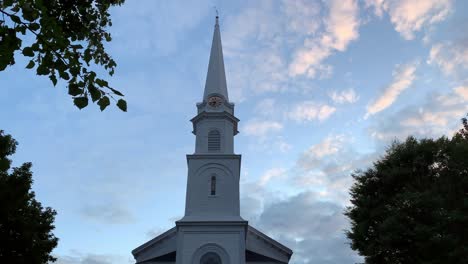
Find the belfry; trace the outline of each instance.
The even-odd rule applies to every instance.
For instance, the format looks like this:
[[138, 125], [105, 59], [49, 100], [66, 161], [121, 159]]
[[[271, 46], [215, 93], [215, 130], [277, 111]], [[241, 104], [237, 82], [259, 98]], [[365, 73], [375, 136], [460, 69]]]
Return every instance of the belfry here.
[[292, 253], [290, 249], [250, 226], [240, 215], [239, 188], [241, 156], [234, 153], [234, 137], [238, 132], [238, 120], [234, 114], [234, 104], [229, 101], [225, 72], [218, 17], [216, 17], [214, 32], [205, 87], [202, 102], [197, 104], [197, 115], [191, 120], [196, 140], [194, 154], [187, 155], [188, 172], [186, 196], [185, 215], [175, 223], [174, 227], [131, 251], [137, 264], [175, 263], [180, 264], [205, 264], [288, 263]]

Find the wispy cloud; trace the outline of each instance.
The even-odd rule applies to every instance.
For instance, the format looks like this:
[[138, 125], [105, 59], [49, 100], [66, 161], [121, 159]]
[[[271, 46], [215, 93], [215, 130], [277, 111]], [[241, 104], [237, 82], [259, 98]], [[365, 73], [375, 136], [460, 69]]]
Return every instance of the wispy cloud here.
[[285, 174], [286, 170], [283, 168], [272, 168], [268, 170], [260, 177], [259, 183], [262, 187], [263, 186], [270, 182], [272, 179], [281, 177]]
[[298, 165], [303, 169], [309, 170], [315, 168], [317, 164], [321, 162], [321, 160], [327, 156], [333, 155], [338, 153], [342, 149], [345, 142], [345, 138], [344, 135], [329, 135], [324, 139], [320, 142], [312, 146], [304, 153], [302, 155], [298, 161]]
[[391, 83], [384, 89], [382, 94], [373, 102], [367, 106], [367, 112], [365, 118], [371, 115], [373, 115], [387, 108], [393, 104], [401, 93], [405, 90], [411, 86], [416, 77], [415, 73], [417, 68], [418, 63], [413, 62], [408, 64], [398, 65], [397, 66], [393, 73], [393, 79]]
[[297, 122], [303, 122], [316, 120], [323, 121], [327, 119], [336, 111], [335, 107], [325, 104], [312, 101], [304, 101], [294, 106], [288, 113], [288, 117], [293, 120]]
[[352, 103], [356, 102], [359, 98], [354, 89], [350, 88], [351, 89], [348, 89], [340, 91], [334, 91], [329, 94], [330, 97], [335, 103], [339, 104], [348, 103]]
[[372, 7], [377, 16], [382, 17], [385, 11], [388, 13], [396, 31], [400, 33], [402, 37], [408, 40], [414, 39], [415, 33], [422, 30], [423, 28], [444, 20], [450, 14], [452, 7], [452, 0], [365, 0], [366, 7]]
[[410, 135], [421, 137], [438, 137], [443, 135], [452, 136], [454, 132], [458, 130], [460, 126], [460, 120], [468, 111], [468, 100], [466, 87], [458, 87], [446, 94], [432, 94], [427, 97], [422, 105], [410, 105], [398, 112], [384, 117], [370, 128], [370, 132], [373, 137], [387, 144], [390, 140], [398, 139], [402, 140]]
[[439, 67], [446, 76], [450, 76], [462, 79], [467, 76], [468, 64], [468, 41], [464, 40], [463, 41], [438, 43], [433, 45], [430, 51], [428, 62], [428, 64], [435, 65]]
[[125, 261], [125, 257], [116, 255], [104, 254], [84, 254], [73, 252], [76, 254], [68, 255], [60, 255], [56, 256], [57, 258], [56, 264], [104, 264], [125, 263], [130, 264], [135, 262], [130, 259], [130, 255]]
[[283, 124], [279, 122], [275, 121], [266, 121], [255, 119], [251, 119], [253, 120], [249, 120], [243, 128], [243, 131], [248, 135], [252, 136], [265, 137], [266, 135], [280, 131], [283, 129]]
[[[231, 81], [234, 101], [244, 101], [247, 95], [269, 92], [303, 92], [311, 85], [296, 85], [303, 75], [310, 78], [329, 78], [333, 71], [333, 67], [325, 63], [326, 59], [335, 53], [345, 51], [351, 42], [358, 38], [359, 18], [359, 6], [355, 0], [334, 0], [332, 1], [283, 1], [280, 8], [268, 1], [255, 1], [239, 13], [226, 19], [225, 40], [226, 59], [231, 64], [227, 70]], [[284, 53], [285, 49], [291, 52]]]
[[358, 31], [359, 25], [359, 7], [356, 1], [352, 0], [341, 1], [337, 0], [327, 1], [328, 15], [324, 20], [324, 31], [319, 34], [306, 38], [304, 42], [304, 47], [297, 51], [289, 67], [289, 76], [306, 75], [313, 78], [319, 74], [330, 70], [328, 65], [323, 64], [324, 60], [336, 51], [344, 51], [352, 40], [357, 39], [359, 35]]
[[454, 89], [455, 93], [462, 97], [464, 100], [468, 102], [468, 86], [460, 86], [455, 88]]
[[91, 220], [100, 222], [108, 224], [124, 224], [133, 222], [135, 219], [131, 212], [127, 209], [125, 205], [118, 206], [119, 204], [115, 202], [110, 203], [97, 205], [87, 205], [82, 208], [81, 212], [84, 217]]

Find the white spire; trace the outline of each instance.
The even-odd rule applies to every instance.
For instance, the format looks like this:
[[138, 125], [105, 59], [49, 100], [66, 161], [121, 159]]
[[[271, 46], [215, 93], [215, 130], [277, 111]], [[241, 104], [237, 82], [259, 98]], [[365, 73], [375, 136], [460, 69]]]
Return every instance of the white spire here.
[[209, 96], [213, 94], [222, 95], [228, 102], [228, 96], [224, 64], [222, 48], [220, 32], [218, 20], [218, 16], [216, 16], [216, 20], [213, 38], [208, 69], [207, 77], [205, 87], [203, 100], [206, 101]]

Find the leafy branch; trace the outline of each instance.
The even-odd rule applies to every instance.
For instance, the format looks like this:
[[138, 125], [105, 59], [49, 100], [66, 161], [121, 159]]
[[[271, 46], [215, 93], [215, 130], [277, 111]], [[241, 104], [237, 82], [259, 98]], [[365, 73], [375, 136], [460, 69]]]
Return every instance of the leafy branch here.
[[[35, 0], [20, 0], [10, 1], [0, 1], [0, 12], [3, 18], [0, 22], [0, 71], [15, 63], [14, 54], [18, 49], [24, 57], [32, 57], [25, 68], [31, 69], [35, 68], [38, 75], [48, 75], [54, 86], [57, 84], [57, 74], [60, 79], [67, 81], [68, 92], [72, 97], [76, 106], [81, 109], [87, 106], [89, 98], [100, 106], [101, 111], [108, 107], [111, 98], [122, 111], [126, 111], [127, 107], [125, 100], [120, 98], [116, 100], [114, 96], [123, 97], [121, 92], [111, 87], [106, 80], [97, 77], [97, 73], [87, 67], [102, 66], [110, 76], [114, 74], [116, 63], [106, 52], [103, 43], [111, 41], [110, 33], [106, 32], [106, 28], [112, 25], [108, 12], [109, 6], [122, 4], [123, 0], [107, 1], [76, 1], [58, 0], [53, 1]], [[31, 33], [35, 38], [35, 42], [28, 46], [22, 47], [22, 40], [18, 36], [20, 32], [23, 36]], [[18, 14], [22, 16], [22, 20]]]

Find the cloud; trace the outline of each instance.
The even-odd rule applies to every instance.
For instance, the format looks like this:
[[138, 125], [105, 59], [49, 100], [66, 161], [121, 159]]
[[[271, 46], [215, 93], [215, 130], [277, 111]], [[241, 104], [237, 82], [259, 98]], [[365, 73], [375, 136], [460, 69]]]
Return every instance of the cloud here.
[[373, 152], [360, 152], [351, 146], [355, 140], [348, 135], [342, 134], [335, 135], [331, 134], [319, 142], [313, 145], [299, 156], [295, 165], [291, 170], [292, 179], [291, 180], [298, 188], [307, 190], [314, 189], [321, 198], [335, 201], [343, 205], [349, 204], [349, 195], [348, 191], [353, 181], [351, 175], [354, 170], [367, 168], [382, 150], [378, 149]]
[[468, 101], [468, 86], [460, 86], [455, 88], [454, 89], [455, 93], [463, 98], [464, 101]]
[[[353, 182], [351, 175], [352, 171], [359, 168], [364, 169], [379, 156], [375, 153], [358, 153], [351, 148], [352, 138], [346, 135], [336, 135], [330, 134], [321, 141], [313, 145], [299, 157], [295, 165], [289, 169], [274, 167], [264, 173], [257, 182], [243, 183], [241, 190], [242, 212], [253, 226], [264, 231], [270, 236], [294, 250], [291, 263], [317, 264], [322, 263], [353, 263], [362, 262], [361, 258], [349, 248], [349, 243], [343, 231], [349, 227], [348, 221], [343, 214], [345, 206], [349, 205], [349, 188]], [[279, 189], [273, 190], [272, 186], [267, 184], [271, 179], [280, 179], [286, 183]], [[297, 185], [291, 192], [287, 191], [289, 185]]]
[[438, 66], [446, 76], [451, 76], [462, 79], [467, 76], [468, 64], [468, 49], [467, 47], [468, 41], [459, 41], [457, 42], [450, 42], [440, 43], [434, 44], [431, 48], [428, 61], [426, 62], [429, 64]]
[[292, 108], [287, 114], [289, 118], [297, 122], [301, 122], [310, 121], [316, 120], [323, 121], [327, 119], [336, 111], [335, 107], [325, 104], [312, 101], [303, 101]]
[[388, 13], [396, 31], [400, 33], [404, 39], [410, 40], [414, 38], [414, 34], [424, 28], [444, 20], [450, 14], [452, 7], [452, 0], [366, 0], [365, 3], [366, 7], [372, 8], [377, 16], [382, 17], [384, 11]]
[[247, 95], [272, 92], [294, 92], [303, 93], [310, 90], [310, 84], [301, 84], [302, 76], [313, 78], [329, 78], [333, 71], [332, 66], [323, 62], [336, 52], [342, 52], [346, 50], [350, 42], [358, 38], [359, 16], [359, 6], [355, 0], [311, 1], [288, 1], [284, 0], [279, 7], [270, 1], [252, 1], [238, 14], [226, 18], [223, 33], [224, 47], [226, 63], [230, 66], [225, 68], [231, 84], [231, 100], [240, 102], [246, 99]]
[[310, 1], [304, 0], [293, 1], [283, 0], [282, 4], [283, 4], [285, 12], [287, 19], [287, 27], [288, 31], [295, 32], [301, 34], [312, 34], [318, 30], [320, 26], [321, 22], [320, 17], [320, 12], [321, 8], [319, 3]]
[[350, 89], [339, 91], [334, 91], [329, 95], [332, 100], [336, 103], [339, 104], [348, 103], [352, 103], [356, 102], [359, 98], [354, 89], [350, 88]]
[[317, 76], [317, 73], [330, 72], [330, 66], [323, 65], [324, 60], [336, 51], [345, 51], [350, 42], [358, 38], [359, 18], [359, 7], [356, 1], [352, 0], [340, 1], [342, 0], [334, 0], [332, 1], [327, 1], [328, 15], [324, 20], [324, 30], [319, 34], [311, 36], [305, 39], [304, 46], [296, 52], [294, 57], [289, 66], [289, 75], [293, 77], [306, 74], [309, 77], [313, 78]]
[[396, 100], [399, 95], [405, 90], [410, 87], [413, 82], [416, 78], [415, 73], [417, 67], [417, 63], [407, 63], [409, 64], [397, 65], [397, 66], [393, 73], [393, 79], [391, 83], [384, 89], [382, 94], [373, 102], [367, 106], [366, 118], [371, 115], [375, 114], [387, 108], [393, 104]]
[[439, 137], [443, 135], [450, 136], [460, 128], [460, 120], [468, 111], [468, 99], [466, 96], [467, 91], [466, 87], [461, 86], [455, 88], [450, 92], [446, 94], [432, 94], [427, 97], [422, 105], [411, 105], [404, 108], [396, 113], [391, 114], [384, 117], [375, 124], [371, 126], [370, 130], [371, 136], [387, 144], [392, 140], [397, 139], [402, 140], [411, 135], [418, 137]]
[[263, 186], [270, 182], [272, 179], [277, 178], [284, 176], [284, 175], [286, 171], [284, 168], [272, 168], [268, 170], [260, 177], [259, 184], [259, 185]]
[[[291, 103], [292, 102], [284, 103], [278, 103], [275, 99], [267, 98], [260, 101], [255, 107], [254, 112], [266, 118], [282, 118], [283, 122], [290, 120], [300, 122], [315, 121], [313, 120], [323, 121], [329, 118], [336, 110], [336, 108], [325, 103], [308, 100]], [[352, 101], [356, 99], [356, 96], [353, 91], [348, 90], [341, 93], [333, 93], [337, 100], [348, 101]]]
[[326, 30], [326, 34], [322, 36], [322, 44], [330, 45], [330, 47], [339, 51], [343, 51], [346, 49], [350, 42], [358, 38], [359, 16], [359, 11], [358, 2], [351, 0], [334, 0], [327, 2], [329, 6], [329, 16], [325, 20]]
[[184, 1], [184, 8], [180, 8], [179, 3], [174, 2], [162, 3], [155, 1], [141, 1], [137, 4], [131, 2], [125, 3], [125, 8], [116, 8], [112, 9], [113, 26], [111, 32], [114, 38], [110, 46], [112, 50], [111, 54], [120, 54], [125, 55], [129, 60], [133, 57], [140, 58], [150, 58], [154, 56], [166, 56], [171, 55], [176, 52], [183, 39], [187, 35], [185, 32], [196, 27], [210, 10], [210, 5], [208, 0], [196, 1], [198, 2]]
[[265, 98], [258, 102], [256, 106], [255, 107], [254, 112], [260, 115], [265, 116], [271, 117], [275, 115], [277, 108], [278, 107], [275, 99], [269, 98]]
[[231, 83], [230, 90], [231, 100], [239, 102], [245, 100], [247, 95], [269, 92], [276, 92], [286, 90], [287, 75], [285, 72], [286, 64], [285, 57], [281, 54], [281, 49], [284, 45], [284, 14], [277, 14], [275, 6], [272, 2], [266, 1], [251, 1], [248, 6], [233, 16], [227, 16], [225, 20], [222, 24], [223, 45], [226, 63], [230, 67], [226, 67], [229, 83]]
[[280, 137], [276, 140], [276, 144], [281, 152], [284, 153], [288, 152], [293, 146], [285, 141], [284, 140], [282, 137]]
[[119, 204], [115, 202], [109, 202], [111, 203], [96, 205], [87, 205], [82, 208], [81, 213], [84, 217], [92, 220], [102, 222], [108, 224], [123, 224], [130, 223], [134, 221], [134, 217], [130, 211], [124, 206], [119, 206]]
[[256, 119], [252, 119], [248, 121], [247, 121], [246, 125], [243, 127], [243, 131], [248, 135], [260, 137], [265, 137], [266, 135], [280, 131], [283, 129], [283, 124], [276, 121], [264, 121]]
[[125, 257], [115, 255], [105, 254], [107, 255], [101, 254], [79, 254], [77, 253], [72, 256], [68, 255], [62, 255], [54, 256], [58, 258], [57, 259], [56, 264], [117, 264], [115, 263], [122, 264], [128, 264], [135, 262], [129, 258], [125, 261]]
[[295, 250], [291, 263], [354, 263], [361, 259], [350, 248], [345, 237], [344, 230], [349, 227], [347, 221], [343, 214], [344, 207], [333, 202], [327, 201], [322, 201], [314, 192], [306, 191], [279, 201], [274, 202], [266, 206], [264, 210], [261, 214], [258, 221], [258, 228], [261, 230], [268, 230], [268, 234], [274, 237]]
[[344, 135], [330, 135], [325, 138], [325, 139], [309, 148], [304, 155], [307, 159], [320, 159], [330, 155], [336, 154], [342, 148], [344, 141], [345, 143], [345, 139]]

